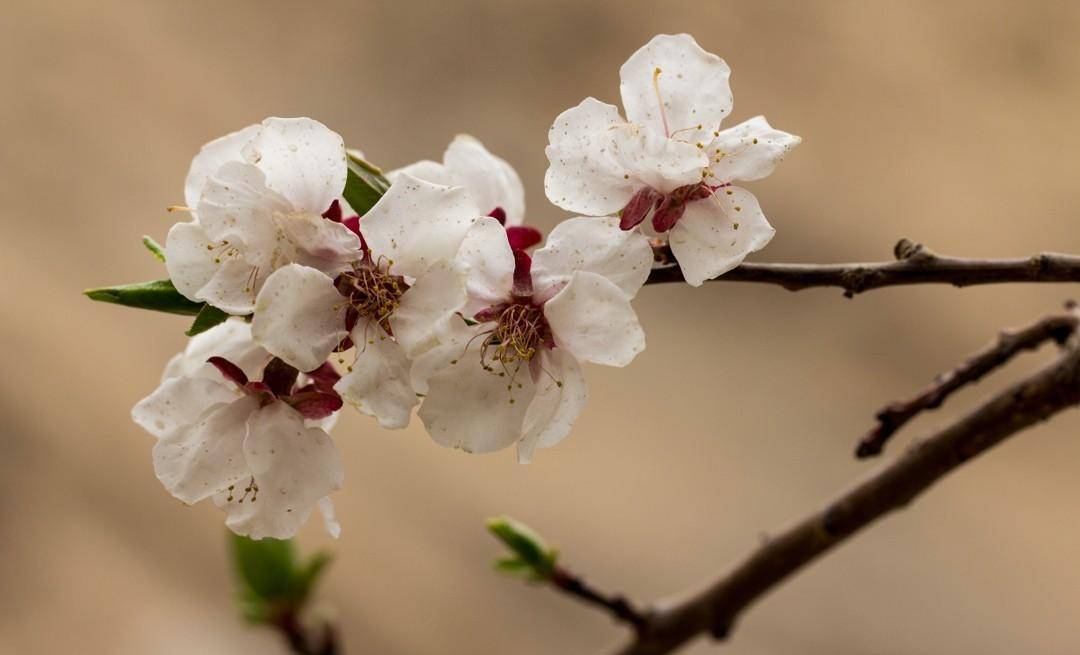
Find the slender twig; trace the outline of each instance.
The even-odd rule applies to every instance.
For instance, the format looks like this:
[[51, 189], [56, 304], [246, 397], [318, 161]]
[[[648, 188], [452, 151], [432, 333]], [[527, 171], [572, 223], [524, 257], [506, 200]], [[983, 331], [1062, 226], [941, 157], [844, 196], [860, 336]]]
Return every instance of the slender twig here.
[[913, 444], [904, 454], [835, 498], [831, 503], [771, 538], [730, 571], [702, 589], [683, 598], [657, 604], [656, 608], [644, 614], [646, 622], [631, 641], [611, 652], [615, 655], [660, 655], [674, 651], [699, 635], [709, 633], [719, 640], [727, 636], [739, 615], [768, 591], [869, 524], [895, 510], [903, 508], [942, 477], [1007, 438], [1068, 408], [1080, 405], [1080, 337], [1075, 327], [1060, 356], [1036, 373], [997, 394], [953, 424]]
[[607, 594], [594, 588], [579, 576], [560, 566], [556, 566], [548, 579], [554, 587], [584, 602], [601, 608], [610, 613], [615, 620], [626, 623], [639, 631], [646, 625], [647, 617], [632, 604], [628, 599], [622, 596]]
[[881, 409], [875, 416], [878, 422], [860, 441], [856, 450], [856, 456], [860, 459], [878, 455], [890, 437], [919, 413], [939, 407], [949, 395], [967, 385], [976, 383], [983, 377], [1006, 363], [1022, 351], [1036, 349], [1050, 340], [1062, 345], [1077, 327], [1078, 317], [1072, 313], [1048, 316], [1022, 329], [1002, 331], [995, 342], [970, 357], [954, 369], [938, 376], [933, 383], [919, 393], [907, 399], [895, 401]]
[[342, 655], [336, 628], [328, 622], [321, 626], [320, 635], [312, 635], [310, 630], [305, 629], [296, 613], [292, 611], [285, 611], [275, 620], [271, 623], [282, 635], [288, 643], [291, 650], [295, 655]]
[[[711, 281], [720, 282], [748, 282], [778, 285], [793, 291], [815, 287], [839, 287], [847, 298], [868, 290], [892, 286], [918, 284], [949, 284], [957, 287], [1010, 282], [1045, 283], [1080, 282], [1080, 255], [1045, 253], [1026, 258], [1010, 259], [974, 259], [942, 256], [904, 238], [893, 249], [897, 261], [865, 263], [821, 264], [745, 263]], [[653, 284], [683, 281], [682, 271], [666, 245], [654, 248], [657, 261], [645, 284]]]

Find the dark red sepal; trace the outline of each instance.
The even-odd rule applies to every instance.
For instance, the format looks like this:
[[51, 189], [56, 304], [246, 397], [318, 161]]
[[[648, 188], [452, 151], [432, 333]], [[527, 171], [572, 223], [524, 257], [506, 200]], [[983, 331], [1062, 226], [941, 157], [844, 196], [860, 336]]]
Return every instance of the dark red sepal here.
[[297, 369], [291, 366], [275, 356], [265, 368], [262, 377], [262, 381], [271, 391], [275, 396], [280, 397], [286, 396], [290, 394], [295, 383], [299, 373]]
[[528, 226], [511, 226], [506, 228], [506, 232], [508, 241], [512, 250], [523, 250], [534, 246], [540, 243], [543, 239], [543, 235], [538, 229]]
[[665, 198], [664, 196], [650, 187], [643, 187], [636, 192], [620, 213], [620, 227], [623, 231], [632, 229], [641, 223], [646, 217], [651, 209]]
[[521, 250], [515, 250], [513, 253], [515, 261], [515, 268], [513, 276], [513, 284], [512, 295], [519, 297], [531, 297], [533, 293], [533, 288], [531, 272], [531, 257], [525, 252]]
[[493, 322], [506, 310], [509, 305], [506, 303], [499, 303], [499, 304], [487, 307], [477, 312], [473, 317], [474, 320], [480, 323]]
[[653, 214], [652, 221], [653, 229], [658, 233], [662, 233], [671, 229], [684, 214], [686, 206], [685, 202], [671, 195], [664, 197]]
[[505, 226], [506, 221], [507, 217], [505, 210], [501, 207], [497, 207], [491, 211], [488, 216], [496, 219], [500, 224]]
[[312, 371], [304, 373], [312, 380], [312, 383], [316, 389], [328, 393], [332, 392], [334, 385], [340, 380], [341, 376], [335, 368], [328, 362], [324, 362], [321, 366]]
[[321, 215], [325, 218], [333, 222], [340, 223], [350, 230], [360, 239], [361, 245], [361, 249], [366, 251], [368, 248], [363, 236], [360, 232], [360, 217], [356, 215], [345, 217], [339, 200], [335, 199], [327, 210]]
[[215, 366], [222, 375], [228, 380], [242, 387], [248, 385], [248, 377], [240, 367], [226, 359], [222, 357], [215, 356], [210, 358], [206, 361]]
[[284, 400], [306, 419], [317, 420], [325, 418], [331, 415], [343, 406], [343, 401], [338, 395], [319, 391], [309, 391], [295, 394]]
[[269, 385], [261, 381], [250, 381], [243, 388], [246, 393], [254, 395], [260, 395], [264, 396], [264, 401], [269, 401], [274, 399], [277, 397]]
[[342, 223], [343, 213], [339, 200], [335, 199], [327, 210], [322, 213], [322, 217], [335, 222]]

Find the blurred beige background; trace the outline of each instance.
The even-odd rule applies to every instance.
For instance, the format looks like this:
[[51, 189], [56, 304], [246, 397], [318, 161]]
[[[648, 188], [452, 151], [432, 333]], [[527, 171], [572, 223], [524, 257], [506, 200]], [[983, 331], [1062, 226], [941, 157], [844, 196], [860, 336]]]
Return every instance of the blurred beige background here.
[[[385, 167], [436, 157], [456, 132], [471, 132], [516, 166], [526, 181], [531, 221], [549, 227], [562, 216], [542, 196], [546, 131], [554, 115], [588, 95], [617, 102], [619, 64], [656, 32], [688, 31], [732, 65], [736, 120], [759, 114], [806, 139], [772, 178], [752, 185], [779, 234], [757, 261], [838, 261], [887, 258], [897, 237], [910, 236], [944, 252], [977, 256], [1025, 255], [1044, 249], [1079, 252], [1080, 5], [1068, 2], [663, 2], [555, 0], [544, 2], [55, 2], [6, 0], [0, 10], [0, 265], [5, 373], [0, 382], [0, 653], [284, 653], [274, 634], [241, 626], [232, 607], [221, 515], [211, 506], [185, 508], [163, 491], [150, 466], [151, 439], [128, 420], [129, 407], [153, 388], [165, 360], [183, 346], [185, 319], [89, 303], [78, 294], [84, 287], [158, 277], [163, 270], [138, 244], [144, 232], [164, 239], [190, 158], [204, 141], [271, 115], [309, 115], [324, 121]], [[622, 635], [606, 617], [489, 571], [497, 546], [483, 531], [483, 518], [505, 512], [534, 525], [562, 547], [566, 562], [600, 585], [646, 600], [679, 591], [724, 568], [766, 533], [806, 512], [872, 466], [852, 460], [851, 449], [881, 403], [914, 390], [1006, 327], [1053, 309], [1077, 287], [903, 288], [844, 300], [839, 292], [720, 284], [697, 288], [647, 287], [636, 304], [648, 334], [648, 350], [627, 370], [590, 369], [592, 400], [568, 441], [521, 468], [510, 451], [479, 458], [441, 449], [416, 427], [392, 434], [351, 413], [335, 432], [347, 464], [347, 487], [335, 497], [345, 532], [332, 544], [314, 524], [301, 537], [305, 550], [328, 545], [338, 557], [320, 598], [340, 617], [349, 654], [591, 653]], [[1080, 481], [1080, 415], [1074, 412], [1006, 444], [778, 590], [749, 613], [724, 651], [741, 654], [1068, 653], [1080, 652]], [[1048, 357], [1042, 352], [913, 426], [896, 446], [942, 422]]]

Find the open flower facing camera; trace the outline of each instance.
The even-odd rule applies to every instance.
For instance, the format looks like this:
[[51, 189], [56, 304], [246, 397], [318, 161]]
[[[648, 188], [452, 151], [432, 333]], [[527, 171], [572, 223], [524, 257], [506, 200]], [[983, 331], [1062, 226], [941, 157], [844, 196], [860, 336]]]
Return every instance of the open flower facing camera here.
[[[1080, 282], [1080, 257], [1050, 254], [1016, 260], [975, 260], [941, 256], [905, 239], [896, 244], [896, 262], [831, 265], [743, 263], [746, 256], [765, 247], [776, 234], [753, 193], [738, 184], [766, 178], [801, 139], [757, 117], [724, 128], [733, 108], [728, 65], [686, 34], [656, 36], [626, 60], [619, 71], [622, 109], [590, 97], [558, 115], [549, 129], [544, 187], [548, 201], [574, 215], [556, 223], [547, 236], [525, 222], [525, 186], [514, 168], [471, 135], [454, 136], [439, 161], [421, 160], [385, 174], [329, 128], [311, 118], [271, 118], [207, 143], [193, 159], [184, 186], [184, 221], [172, 225], [163, 248], [148, 236], [143, 242], [166, 267], [168, 279], [87, 291], [96, 300], [193, 316], [187, 348], [168, 363], [158, 388], [133, 408], [132, 419], [155, 438], [152, 465], [165, 490], [188, 505], [209, 499], [224, 512], [227, 528], [246, 538], [235, 542], [249, 597], [248, 615], [283, 630], [296, 652], [333, 655], [333, 629], [312, 640], [297, 618], [326, 557], [299, 564], [287, 543], [318, 509], [331, 535], [341, 533], [330, 497], [343, 486], [345, 465], [329, 433], [344, 407], [352, 407], [389, 430], [409, 427], [414, 411], [435, 443], [474, 455], [515, 447], [522, 465], [569, 436], [588, 399], [583, 364], [625, 368], [646, 348], [645, 332], [632, 303], [643, 285], [684, 281], [695, 288], [710, 280], [774, 284], [786, 288], [837, 287], [847, 296], [904, 283]], [[1080, 313], [1072, 303], [1066, 310], [1003, 337], [920, 394], [880, 410], [877, 425], [858, 445], [858, 457], [875, 456], [906, 422], [999, 367], [1020, 352], [1056, 342], [1061, 353], [1050, 365], [923, 442], [813, 515], [767, 541], [741, 566], [700, 592], [648, 609], [593, 588], [559, 563], [557, 551], [519, 522], [494, 518], [488, 528], [511, 552], [498, 569], [546, 584], [603, 609], [635, 631], [621, 655], [668, 654], [699, 634], [726, 635], [740, 611], [777, 583], [883, 514], [903, 506], [937, 479], [1014, 433], [1080, 403]]]
[[701, 49], [691, 36], [657, 36], [628, 59], [620, 71], [624, 120], [616, 107], [590, 97], [559, 115], [550, 129], [547, 153], [550, 163], [544, 184], [550, 201], [561, 208], [586, 215], [605, 216], [620, 213], [622, 229], [633, 229], [650, 216], [654, 231], [667, 234], [671, 248], [688, 283], [697, 286], [736, 267], [750, 253], [765, 247], [775, 233], [753, 195], [732, 182], [757, 180], [768, 175], [800, 138], [772, 128], [761, 115], [721, 132], [720, 124], [732, 111], [732, 96], [728, 82], [730, 70], [722, 59]]

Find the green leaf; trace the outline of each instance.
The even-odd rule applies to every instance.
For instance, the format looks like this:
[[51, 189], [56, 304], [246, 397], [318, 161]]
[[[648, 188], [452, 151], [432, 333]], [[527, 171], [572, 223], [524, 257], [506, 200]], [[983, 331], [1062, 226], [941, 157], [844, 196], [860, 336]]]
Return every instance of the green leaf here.
[[292, 540], [269, 539], [255, 540], [229, 533], [233, 558], [233, 567], [239, 584], [238, 603], [241, 614], [246, 620], [256, 623], [270, 622], [286, 613], [298, 613], [308, 600], [315, 585], [331, 560], [330, 554], [318, 552], [305, 562], [300, 561]]
[[318, 581], [320, 576], [333, 559], [329, 553], [319, 551], [314, 554], [303, 567], [298, 570], [293, 580], [297, 595], [297, 601], [301, 603], [306, 602]]
[[368, 212], [389, 188], [390, 184], [382, 174], [380, 169], [366, 161], [355, 151], [349, 150], [348, 155], [348, 174], [345, 188], [342, 195], [348, 203], [361, 217]]
[[202, 310], [204, 303], [191, 301], [179, 293], [171, 281], [166, 279], [153, 281], [85, 290], [84, 294], [92, 300], [117, 304], [137, 308], [159, 311], [176, 314], [195, 316]]
[[496, 562], [496, 568], [507, 572], [520, 573], [523, 567], [528, 567], [536, 578], [541, 579], [549, 577], [554, 570], [557, 559], [557, 551], [547, 545], [537, 533], [527, 526], [506, 516], [489, 519], [487, 523], [488, 530], [506, 546], [517, 557], [501, 559]]
[[204, 332], [228, 319], [230, 314], [208, 304], [204, 304], [202, 308], [198, 313], [191, 326], [185, 333], [187, 336], [192, 337]]
[[142, 238], [142, 243], [151, 253], [158, 260], [163, 263], [166, 261], [165, 253], [163, 247], [151, 237], [145, 234]]
[[279, 600], [288, 598], [292, 592], [296, 563], [295, 547], [291, 540], [264, 539], [256, 540], [236, 535], [231, 535], [235, 570], [241, 584], [255, 596], [268, 600]]

